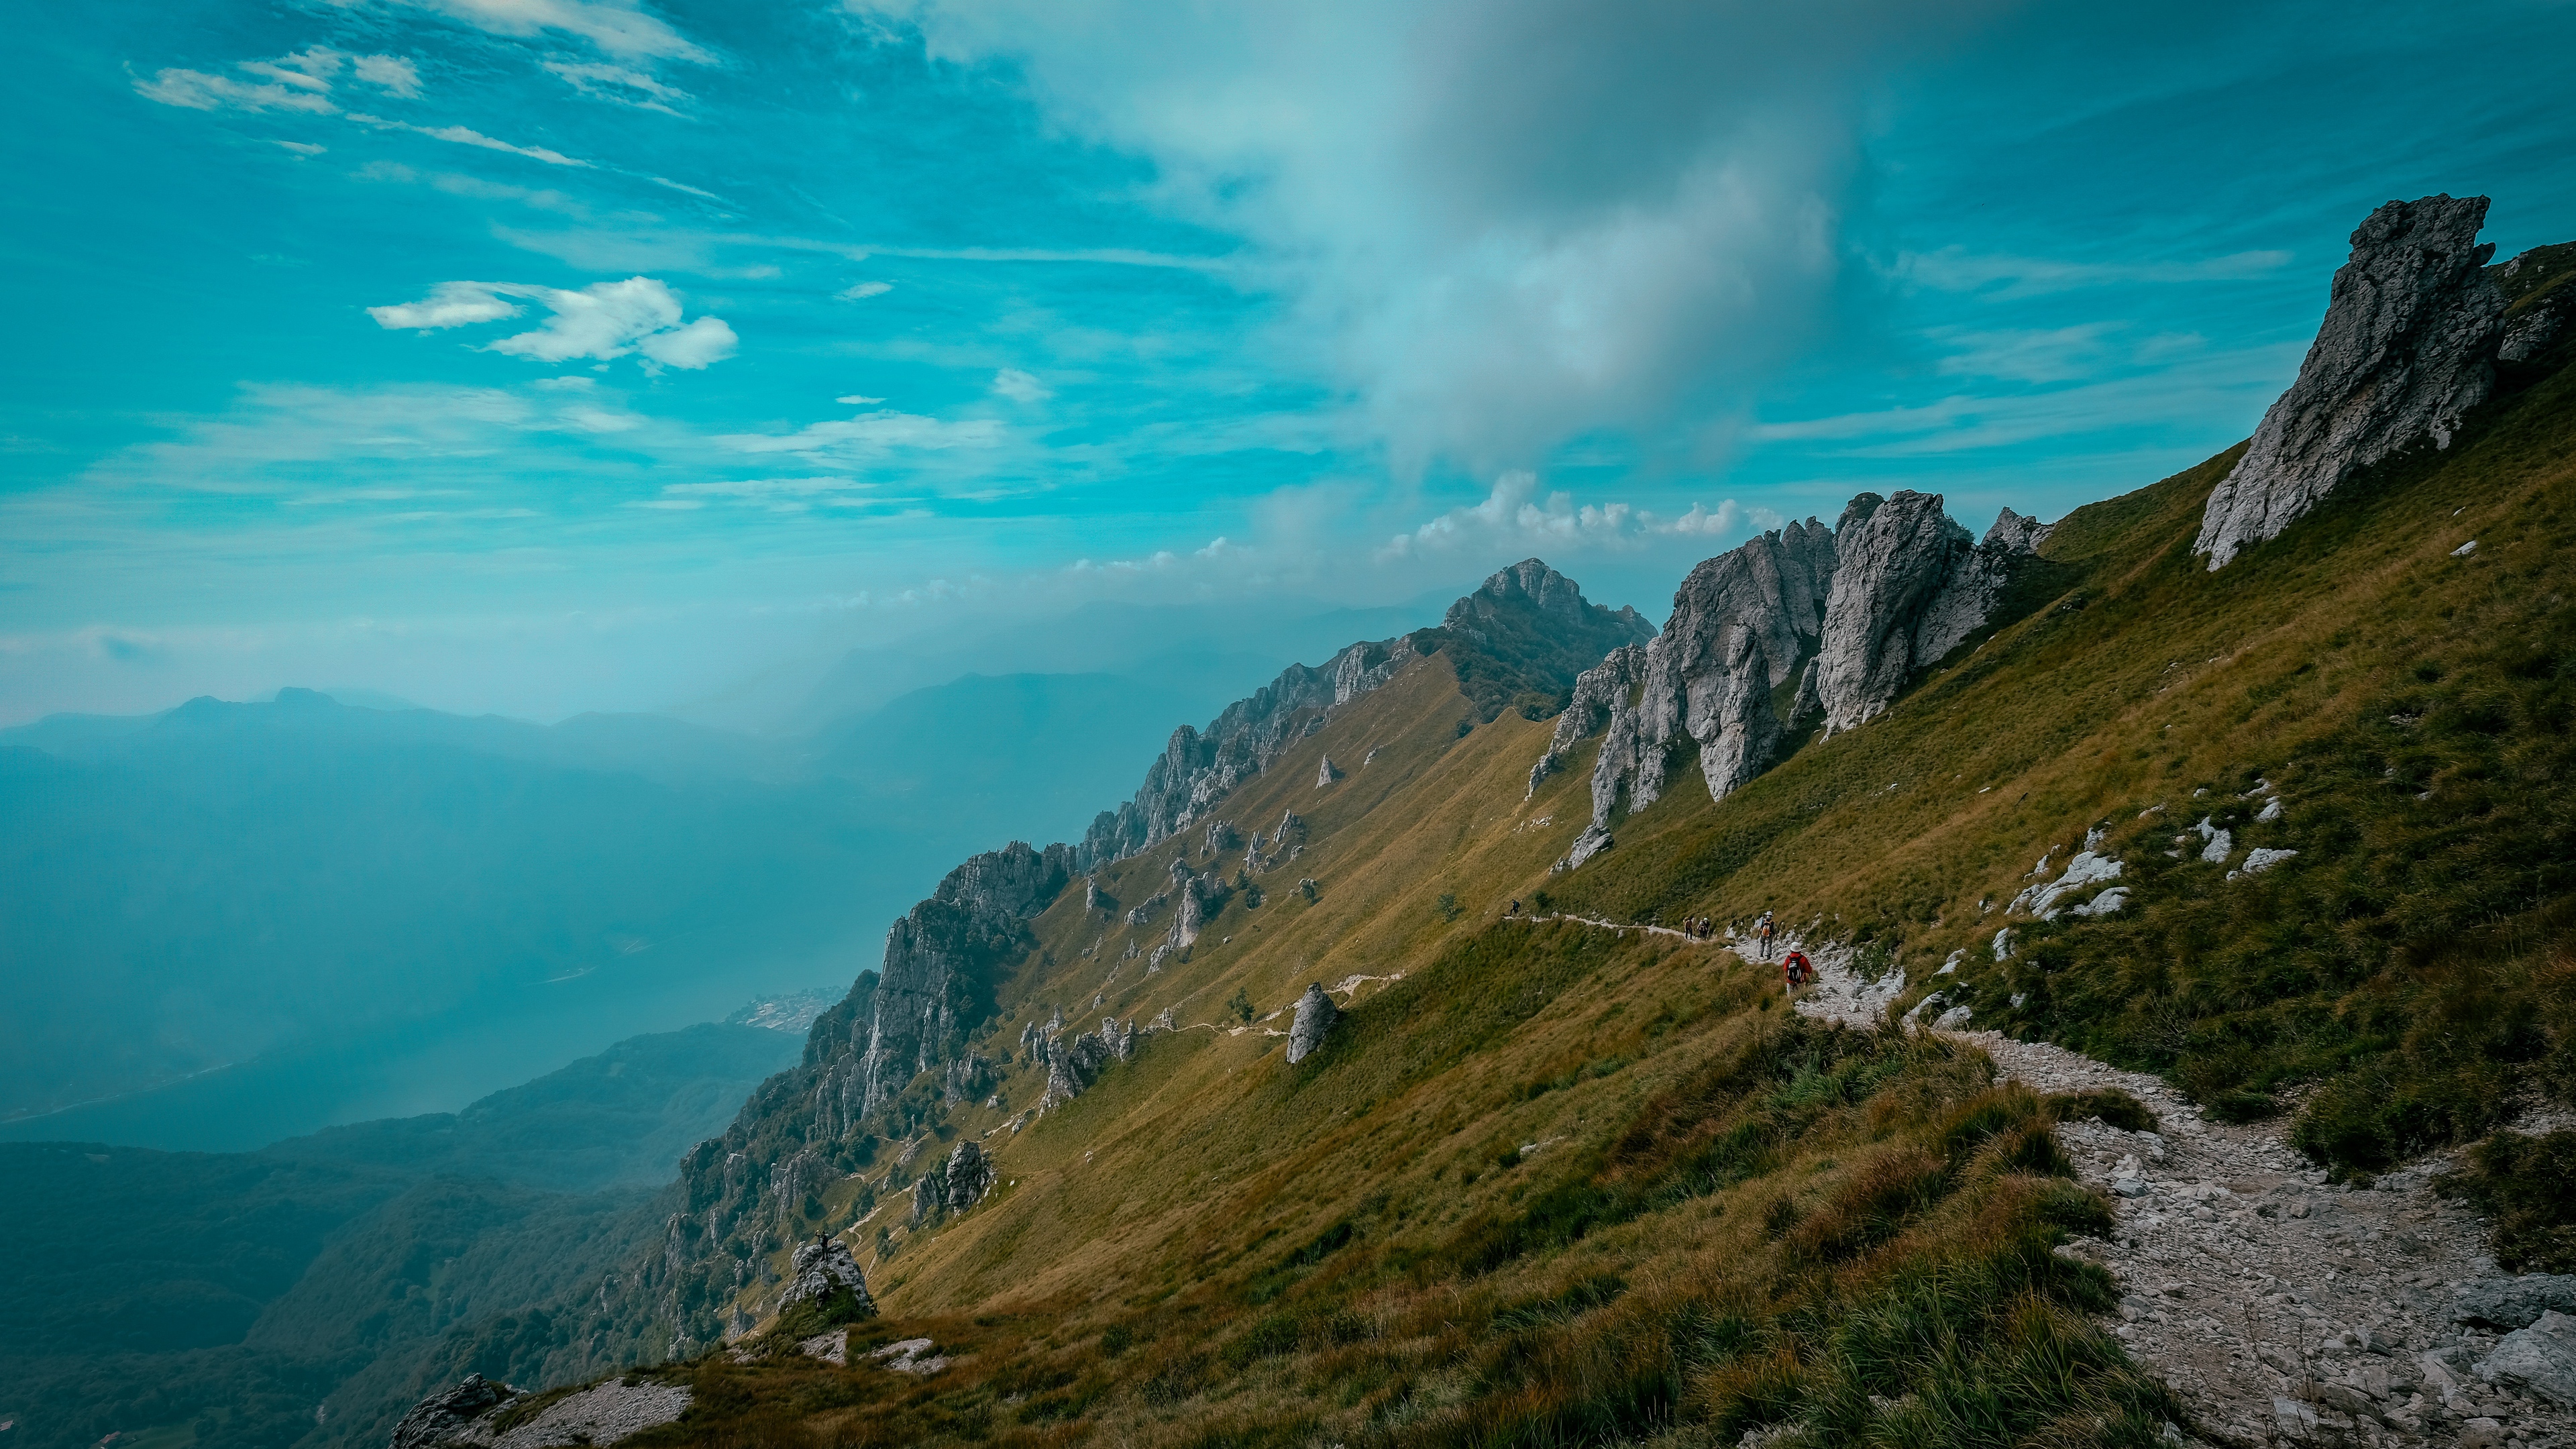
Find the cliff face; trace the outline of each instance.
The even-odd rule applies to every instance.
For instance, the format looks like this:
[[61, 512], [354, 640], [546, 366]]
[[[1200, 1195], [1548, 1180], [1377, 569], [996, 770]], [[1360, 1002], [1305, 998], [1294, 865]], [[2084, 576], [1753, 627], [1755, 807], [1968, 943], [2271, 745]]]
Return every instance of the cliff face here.
[[1784, 729], [1771, 698], [1814, 654], [1836, 565], [1833, 535], [1812, 519], [1757, 538], [1694, 569], [1677, 591], [1669, 624], [1648, 643], [1621, 647], [1578, 679], [1547, 754], [1533, 770], [1531, 787], [1554, 770], [1575, 743], [1606, 723], [1608, 733], [1595, 767], [1593, 823], [1570, 857], [1577, 865], [1606, 842], [1608, 819], [1623, 799], [1633, 811], [1661, 797], [1672, 753], [1686, 741], [1698, 745], [1701, 769], [1713, 798], [1721, 798], [1772, 761]]
[[1813, 519], [1764, 535], [1696, 567], [1676, 592], [1672, 617], [1652, 643], [1617, 650], [1578, 679], [1549, 747], [1529, 776], [1532, 791], [1592, 732], [1604, 733], [1592, 781], [1592, 819], [1559, 866], [1571, 870], [1611, 844], [1610, 826], [1619, 809], [1641, 810], [1661, 797], [1678, 754], [1694, 748], [1711, 799], [1722, 799], [1774, 763], [1789, 733], [1818, 718], [1829, 734], [1855, 728], [1884, 709], [1916, 671], [1940, 658], [1990, 619], [2021, 558], [2031, 555], [2050, 530], [2007, 509], [1980, 545], [1945, 515], [1942, 496], [1902, 491], [1890, 497], [1857, 495], [1831, 532]]
[[1196, 822], [1210, 806], [1275, 761], [1284, 751], [1320, 727], [1329, 711], [1379, 687], [1418, 657], [1410, 635], [1391, 640], [1350, 645], [1322, 667], [1291, 666], [1266, 687], [1223, 711], [1204, 733], [1186, 724], [1176, 728], [1132, 801], [1097, 816], [1072, 858], [1085, 871], [1147, 848]]
[[1040, 851], [1015, 841], [1003, 850], [973, 857], [948, 875], [930, 898], [918, 904], [889, 930], [868, 1044], [862, 1059], [862, 1112], [880, 1107], [917, 1075], [958, 1057], [965, 1032], [989, 1011], [993, 972], [1026, 952], [1025, 921], [1045, 908], [1072, 879], [1074, 852], [1060, 843]]
[[2274, 537], [2354, 472], [2425, 438], [2446, 449], [2463, 415], [2491, 394], [2507, 301], [2482, 270], [2495, 248], [2475, 242], [2489, 205], [2489, 198], [2438, 195], [2411, 202], [2390, 201], [2371, 213], [2352, 235], [2350, 260], [2333, 277], [2328, 311], [2296, 380], [2267, 413], [2242, 459], [2211, 495], [2194, 549], [2214, 572], [2245, 548]]
[[1937, 661], [1987, 622], [2007, 585], [2016, 559], [2032, 553], [2049, 530], [2005, 509], [1982, 543], [1971, 546], [1967, 532], [1946, 516], [1943, 496], [1901, 490], [1885, 500], [1863, 493], [1848, 505], [1838, 530], [1839, 567], [1825, 622], [1815, 684], [1828, 735], [1855, 728], [1886, 708], [1913, 673]]
[[[1254, 695], [1227, 707], [1204, 731], [1182, 725], [1129, 803], [1097, 817], [1081, 845], [1013, 845], [966, 860], [889, 929], [880, 971], [862, 976], [851, 997], [816, 1018], [802, 1065], [761, 1085], [725, 1136], [701, 1144], [682, 1161], [681, 1209], [668, 1220], [662, 1249], [623, 1285], [690, 1344], [720, 1332], [719, 1307], [756, 1280], [764, 1250], [803, 1229], [808, 1201], [829, 1185], [876, 1162], [878, 1152], [989, 1092], [997, 1068], [972, 1038], [992, 1018], [996, 990], [1033, 950], [1028, 923], [1088, 872], [1199, 826], [1211, 855], [1243, 849], [1245, 868], [1283, 864], [1305, 844], [1306, 824], [1292, 812], [1253, 841], [1209, 812], [1352, 701], [1371, 693], [1430, 653], [1446, 653], [1471, 703], [1489, 718], [1506, 705], [1553, 709], [1602, 652], [1649, 638], [1653, 630], [1631, 608], [1614, 612], [1586, 601], [1573, 583], [1534, 558], [1497, 573], [1449, 610], [1443, 625], [1386, 641], [1353, 643], [1320, 667], [1292, 666]], [[1131, 1052], [1137, 1029], [1105, 1019], [1100, 1033], [1020, 1044], [1048, 1067], [1047, 1105], [1074, 1095]], [[1201, 873], [1177, 862], [1171, 888], [1126, 910], [1131, 925], [1172, 907], [1172, 935], [1146, 969], [1187, 951], [1230, 890], [1221, 872]], [[1086, 909], [1115, 914], [1119, 906], [1086, 882]]]

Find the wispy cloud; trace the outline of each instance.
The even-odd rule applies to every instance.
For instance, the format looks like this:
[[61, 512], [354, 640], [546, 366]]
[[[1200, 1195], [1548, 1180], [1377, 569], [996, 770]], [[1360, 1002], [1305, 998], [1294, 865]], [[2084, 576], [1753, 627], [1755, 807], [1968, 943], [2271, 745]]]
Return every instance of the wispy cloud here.
[[815, 422], [788, 434], [731, 434], [718, 436], [716, 442], [744, 454], [795, 453], [815, 459], [855, 464], [880, 459], [905, 451], [942, 451], [961, 448], [984, 449], [1000, 446], [1006, 439], [1004, 424], [994, 419], [950, 420], [880, 409], [851, 419]]
[[2100, 286], [2148, 284], [2179, 284], [2257, 279], [2276, 272], [2293, 258], [2286, 250], [2255, 250], [2190, 261], [2098, 263], [1979, 253], [1955, 246], [1928, 253], [1907, 254], [1897, 259], [1896, 274], [1918, 284], [1943, 291], [1987, 293], [1998, 298], [2015, 298]]
[[639, 352], [649, 363], [697, 371], [734, 355], [739, 341], [727, 322], [708, 315], [684, 323], [682, 303], [667, 285], [656, 279], [639, 276], [573, 291], [534, 284], [463, 281], [440, 283], [422, 301], [368, 308], [369, 315], [384, 329], [426, 331], [486, 323], [518, 315], [522, 309], [508, 298], [523, 298], [542, 304], [552, 314], [539, 328], [492, 341], [486, 350], [548, 363], [590, 358], [604, 362]]
[[408, 99], [417, 98], [422, 91], [417, 65], [411, 59], [379, 54], [358, 56], [352, 63], [357, 77], [399, 98]]
[[1537, 475], [1525, 469], [1501, 473], [1485, 500], [1440, 514], [1407, 533], [1395, 534], [1376, 555], [1383, 560], [1447, 551], [1531, 547], [1632, 546], [1654, 538], [1678, 536], [1707, 541], [1732, 536], [1751, 527], [1774, 528], [1786, 520], [1769, 508], [1747, 508], [1730, 498], [1713, 511], [1696, 502], [1681, 517], [1668, 519], [1622, 502], [1577, 504], [1568, 491], [1539, 495]]
[[688, 93], [641, 72], [615, 64], [548, 59], [543, 68], [572, 85], [580, 94], [640, 109], [678, 116], [675, 106], [690, 100]]
[[1055, 393], [1032, 374], [1020, 369], [1006, 367], [998, 371], [992, 381], [991, 389], [995, 394], [1018, 403], [1031, 404], [1052, 398]]
[[836, 300], [854, 301], [863, 300], [886, 294], [894, 289], [890, 283], [872, 280], [854, 284], [833, 294]]
[[544, 147], [519, 145], [501, 140], [462, 125], [425, 126], [352, 111], [348, 118], [352, 121], [380, 129], [401, 131], [451, 143], [517, 155], [555, 166], [589, 168], [594, 164]]
[[[635, 5], [608, 0], [385, 0], [441, 14], [492, 34], [531, 38], [549, 32], [579, 37], [608, 54], [630, 59], [670, 59], [708, 64], [715, 58], [661, 20]], [[357, 8], [369, 0], [333, 0], [344, 7]]]
[[353, 57], [318, 45], [273, 59], [237, 62], [235, 68], [260, 78], [256, 83], [188, 68], [161, 68], [148, 80], [135, 80], [136, 92], [158, 103], [196, 110], [293, 111], [324, 115], [339, 114], [340, 107], [329, 98], [344, 64], [351, 66], [358, 80], [401, 98], [415, 97], [421, 92], [416, 66], [408, 59], [376, 54]]

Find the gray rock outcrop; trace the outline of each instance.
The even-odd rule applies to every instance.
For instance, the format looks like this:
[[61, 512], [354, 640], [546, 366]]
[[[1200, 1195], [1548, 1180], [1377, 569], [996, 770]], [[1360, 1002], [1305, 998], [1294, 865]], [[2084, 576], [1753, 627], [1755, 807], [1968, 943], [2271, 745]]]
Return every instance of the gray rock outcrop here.
[[1322, 1045], [1339, 1019], [1339, 1008], [1317, 983], [1312, 983], [1296, 1003], [1287, 1045], [1287, 1061], [1293, 1065], [1310, 1055]]
[[972, 857], [945, 877], [931, 897], [918, 904], [889, 930], [867, 1047], [858, 1065], [863, 1089], [860, 1111], [871, 1111], [893, 1097], [920, 1072], [935, 1069], [961, 1052], [964, 1032], [973, 1025], [963, 1011], [990, 990], [992, 974], [1020, 952], [1026, 941], [1026, 924], [1064, 889], [1074, 872], [1071, 850], [1059, 844], [1040, 851], [1015, 841], [1003, 850]]
[[1185, 724], [1175, 730], [1132, 801], [1096, 817], [1075, 854], [1087, 868], [1131, 856], [1196, 823], [1222, 797], [1272, 764], [1289, 749], [1320, 729], [1334, 710], [1382, 686], [1419, 657], [1407, 635], [1390, 640], [1349, 645], [1320, 668], [1294, 664], [1261, 690], [1227, 707], [1203, 732]]
[[2522, 1328], [2537, 1322], [2544, 1312], [2576, 1313], [2576, 1275], [2529, 1274], [2473, 1278], [2458, 1285], [2452, 1319], [2464, 1323], [2481, 1323], [2509, 1329]]
[[441, 1449], [455, 1442], [473, 1423], [499, 1405], [516, 1396], [518, 1391], [505, 1384], [492, 1383], [479, 1374], [471, 1374], [453, 1387], [420, 1400], [398, 1423], [391, 1437], [392, 1449]]
[[1941, 496], [1902, 491], [1891, 498], [1856, 496], [1832, 532], [1813, 519], [1768, 533], [1698, 566], [1676, 592], [1671, 620], [1652, 642], [1618, 649], [1578, 678], [1548, 747], [1528, 777], [1531, 794], [1596, 730], [1603, 736], [1591, 783], [1592, 817], [1556, 869], [1571, 870], [1613, 843], [1610, 827], [1619, 810], [1641, 811], [1665, 792], [1670, 762], [1693, 747], [1710, 797], [1718, 801], [1769, 767], [1792, 732], [1819, 719], [1831, 733], [1853, 728], [1883, 710], [1915, 672], [1948, 652], [1989, 620], [2018, 563], [2045, 539], [2050, 528], [2005, 509], [1980, 545], [1943, 513]]
[[2576, 1405], [2576, 1319], [2548, 1309], [2534, 1323], [2505, 1336], [2491, 1353], [2474, 1367], [2477, 1377], [2488, 1382], [2517, 1385], [2561, 1405]]
[[1343, 777], [1343, 772], [1336, 767], [1329, 755], [1324, 755], [1320, 762], [1316, 785], [1319, 789], [1330, 785]]
[[1864, 492], [1848, 505], [1834, 534], [1837, 565], [1817, 663], [1816, 689], [1828, 735], [1856, 728], [1887, 708], [1910, 678], [1963, 642], [1990, 618], [2018, 558], [2031, 553], [2045, 532], [2017, 516], [2009, 528], [2002, 517], [1983, 543], [1972, 544], [1966, 531], [1945, 515], [1943, 496], [1901, 490], [1885, 499]]
[[977, 1142], [960, 1141], [945, 1161], [926, 1172], [914, 1185], [911, 1221], [914, 1226], [970, 1210], [989, 1193], [996, 1177], [994, 1166]]
[[1049, 1074], [1042, 1105], [1049, 1108], [1079, 1095], [1097, 1080], [1111, 1063], [1132, 1059], [1137, 1035], [1131, 1021], [1123, 1025], [1114, 1018], [1104, 1017], [1098, 1033], [1084, 1033], [1068, 1039], [1050, 1038], [1043, 1045]]
[[1713, 798], [1721, 798], [1773, 762], [1784, 728], [1773, 707], [1773, 691], [1791, 680], [1816, 649], [1835, 572], [1836, 541], [1820, 524], [1810, 520], [1762, 535], [1695, 568], [1676, 592], [1670, 622], [1651, 642], [1619, 648], [1580, 677], [1530, 783], [1533, 789], [1595, 728], [1606, 729], [1592, 779], [1593, 819], [1563, 865], [1570, 869], [1609, 844], [1608, 825], [1618, 807], [1641, 810], [1663, 794], [1671, 756], [1686, 743], [1696, 744], [1702, 773]]
[[802, 1302], [826, 1300], [844, 1289], [855, 1295], [858, 1317], [872, 1317], [877, 1312], [862, 1272], [846, 1245], [836, 1238], [821, 1235], [798, 1246], [793, 1253], [788, 1281], [776, 1304], [780, 1312]]
[[2445, 449], [2464, 415], [2491, 394], [2505, 301], [2482, 270], [2494, 247], [2475, 242], [2489, 206], [2488, 198], [2438, 195], [2411, 202], [2390, 201], [2372, 212], [2352, 235], [2350, 258], [2333, 279], [2327, 313], [2296, 380], [2266, 414], [2244, 455], [2211, 495], [2193, 550], [2221, 569], [2246, 547], [2275, 537], [2353, 473], [2423, 439]]

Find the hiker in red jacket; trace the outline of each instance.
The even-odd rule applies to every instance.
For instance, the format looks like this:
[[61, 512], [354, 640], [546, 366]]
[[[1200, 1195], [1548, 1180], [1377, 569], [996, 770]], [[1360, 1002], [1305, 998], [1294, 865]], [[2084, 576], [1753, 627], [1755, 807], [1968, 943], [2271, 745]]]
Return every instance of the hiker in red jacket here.
[[1792, 949], [1784, 959], [1784, 972], [1789, 993], [1793, 995], [1803, 985], [1813, 979], [1812, 964], [1802, 951]]

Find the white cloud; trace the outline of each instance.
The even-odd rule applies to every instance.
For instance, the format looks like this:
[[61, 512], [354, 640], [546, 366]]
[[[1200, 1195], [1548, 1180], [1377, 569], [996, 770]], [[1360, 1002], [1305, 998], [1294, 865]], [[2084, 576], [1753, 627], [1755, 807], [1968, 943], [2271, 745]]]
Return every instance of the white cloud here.
[[301, 157], [307, 157], [324, 154], [327, 148], [318, 144], [281, 140], [276, 140], [272, 143]]
[[312, 47], [304, 51], [283, 56], [274, 61], [251, 61], [238, 63], [240, 68], [283, 84], [317, 93], [325, 93], [331, 89], [331, 77], [336, 75], [344, 59], [339, 53], [323, 47]]
[[522, 310], [518, 305], [500, 299], [493, 284], [460, 281], [442, 283], [433, 288], [429, 296], [418, 302], [371, 307], [366, 310], [379, 326], [389, 330], [413, 329], [430, 330], [482, 323], [516, 315]]
[[436, 329], [488, 322], [519, 314], [521, 308], [506, 298], [524, 298], [542, 304], [552, 315], [538, 328], [489, 343], [488, 350], [544, 362], [590, 359], [608, 361], [640, 351], [650, 364], [696, 370], [734, 355], [739, 339], [722, 319], [704, 316], [684, 324], [682, 303], [666, 284], [652, 278], [639, 276], [573, 291], [533, 284], [462, 281], [441, 283], [421, 302], [368, 308], [370, 316], [387, 329]]
[[416, 98], [422, 89], [416, 64], [408, 58], [377, 54], [355, 57], [352, 67], [358, 79], [403, 99]]
[[692, 98], [686, 92], [640, 72], [614, 64], [551, 59], [543, 62], [544, 69], [567, 82], [583, 95], [675, 116], [681, 114], [673, 107]]
[[835, 299], [850, 301], [862, 300], [886, 294], [893, 289], [891, 284], [881, 281], [867, 281], [855, 284], [834, 294]]
[[416, 97], [420, 90], [416, 68], [409, 60], [379, 54], [351, 58], [327, 47], [315, 46], [271, 60], [238, 61], [236, 68], [261, 78], [256, 84], [186, 68], [163, 68], [151, 80], [135, 82], [137, 92], [159, 103], [198, 110], [289, 110], [317, 114], [338, 114], [339, 107], [327, 98], [344, 64], [352, 64], [357, 78], [403, 98]]
[[1032, 374], [1016, 368], [1003, 368], [996, 373], [991, 385], [992, 392], [1012, 401], [1025, 404], [1039, 402], [1050, 398], [1055, 394]]
[[1558, 491], [1540, 497], [1535, 473], [1514, 469], [1498, 476], [1487, 497], [1478, 503], [1449, 510], [1407, 533], [1395, 534], [1377, 556], [1382, 560], [1464, 548], [1487, 552], [1497, 547], [1558, 549], [1586, 546], [1634, 546], [1660, 536], [1709, 540], [1778, 526], [1786, 520], [1770, 509], [1747, 508], [1728, 498], [1713, 511], [1695, 502], [1683, 516], [1668, 520], [1623, 502], [1576, 504], [1570, 492]]
[[823, 460], [853, 462], [879, 460], [900, 451], [938, 451], [959, 448], [992, 448], [1006, 439], [1002, 423], [992, 419], [975, 419], [953, 422], [933, 417], [880, 410], [852, 419], [812, 423], [790, 434], [741, 434], [720, 436], [715, 441], [740, 452], [754, 454], [788, 452]]
[[1757, 379], [1819, 332], [1845, 261], [1844, 218], [1860, 168], [1857, 118], [1884, 75], [2006, 0], [1832, 0], [1790, 9], [1744, 0], [1622, 9], [1616, 24], [1582, 0], [1321, 0], [1291, 6], [1227, 0], [1177, 7], [1151, 0], [845, 0], [882, 20], [918, 26], [936, 59], [1008, 64], [1058, 124], [1154, 162], [1159, 198], [1171, 211], [1249, 239], [1248, 257], [1228, 260], [1291, 296], [1314, 360], [1363, 397], [1403, 467], [1444, 455], [1475, 465], [1537, 456], [1569, 436], [1605, 427], [1676, 436], [1720, 394]]
[[228, 109], [248, 111], [286, 110], [326, 115], [337, 113], [338, 107], [323, 94], [304, 85], [279, 83], [249, 84], [228, 77], [180, 68], [163, 68], [151, 80], [136, 80], [135, 90], [146, 98], [165, 105], [208, 111]]
[[[613, 0], [390, 0], [439, 13], [494, 34], [526, 38], [550, 31], [580, 37], [604, 52], [631, 59], [667, 58], [702, 63], [715, 59], [656, 17], [635, 6]], [[365, 0], [334, 0], [341, 5], [354, 6]]]
[[853, 406], [866, 406], [884, 403], [885, 398], [854, 394], [839, 397], [834, 400], [839, 404]]
[[1897, 274], [1918, 284], [1946, 292], [1986, 292], [1995, 299], [2011, 299], [2096, 286], [2145, 283], [2173, 284], [2253, 279], [2273, 273], [2293, 259], [2285, 250], [2257, 250], [2192, 261], [2153, 263], [2091, 263], [1977, 253], [1955, 246], [1930, 253], [1906, 254], [1897, 260]]
[[548, 148], [516, 145], [460, 125], [430, 127], [392, 120], [364, 113], [353, 112], [348, 115], [350, 120], [381, 129], [397, 130], [453, 143], [514, 154], [557, 166], [591, 168], [592, 162], [571, 157]]
[[703, 316], [675, 330], [647, 334], [638, 344], [639, 350], [650, 359], [668, 366], [696, 371], [734, 356], [739, 339], [726, 322], [711, 316]]

